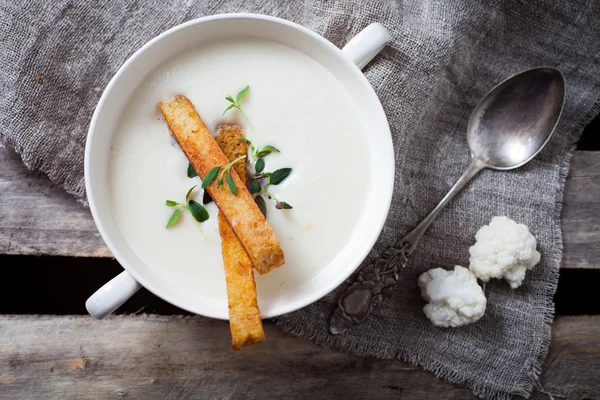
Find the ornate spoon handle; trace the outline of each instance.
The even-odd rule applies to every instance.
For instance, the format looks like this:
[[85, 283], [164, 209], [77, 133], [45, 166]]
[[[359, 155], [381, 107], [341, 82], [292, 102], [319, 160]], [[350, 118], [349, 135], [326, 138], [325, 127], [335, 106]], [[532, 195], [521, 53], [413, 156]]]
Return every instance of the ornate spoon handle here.
[[398, 245], [388, 248], [379, 259], [360, 271], [355, 282], [348, 287], [338, 299], [338, 306], [330, 320], [330, 333], [335, 334], [343, 333], [353, 326], [365, 320], [373, 309], [381, 302], [383, 293], [390, 290], [397, 282], [400, 269], [405, 267], [419, 240], [443, 208], [485, 165], [476, 159], [472, 159], [468, 168], [446, 195], [428, 216], [408, 234], [400, 240]]

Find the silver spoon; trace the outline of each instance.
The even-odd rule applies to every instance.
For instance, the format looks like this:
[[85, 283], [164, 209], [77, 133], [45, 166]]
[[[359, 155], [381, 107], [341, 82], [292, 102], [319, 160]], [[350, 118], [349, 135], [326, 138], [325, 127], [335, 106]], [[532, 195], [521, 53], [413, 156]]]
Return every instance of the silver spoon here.
[[356, 324], [365, 320], [371, 311], [382, 300], [382, 292], [391, 288], [397, 282], [399, 270], [405, 267], [409, 257], [414, 250], [419, 240], [446, 204], [482, 169], [509, 170], [522, 166], [536, 156], [549, 140], [557, 124], [562, 111], [565, 93], [565, 81], [559, 70], [552, 68], [535, 68], [515, 75], [497, 85], [478, 103], [472, 113], [468, 124], [467, 139], [471, 155], [471, 161], [468, 168], [437, 206], [419, 225], [399, 241], [397, 245], [386, 250], [381, 258], [361, 270], [356, 280], [338, 299], [338, 307], [330, 319], [330, 330], [332, 334], [341, 334]]

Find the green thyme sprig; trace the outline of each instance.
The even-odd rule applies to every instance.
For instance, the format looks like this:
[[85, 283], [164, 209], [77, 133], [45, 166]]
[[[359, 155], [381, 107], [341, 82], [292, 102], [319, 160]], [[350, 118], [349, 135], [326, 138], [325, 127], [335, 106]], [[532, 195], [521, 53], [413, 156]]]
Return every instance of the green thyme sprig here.
[[249, 147], [252, 158], [252, 160], [257, 160], [263, 158], [272, 153], [275, 152], [279, 153], [281, 151], [274, 147], [275, 146], [267, 145], [260, 149], [254, 145], [252, 141], [246, 138], [238, 138], [237, 140], [243, 141], [247, 142]]
[[275, 208], [280, 210], [287, 209], [292, 209], [293, 207], [289, 204], [276, 198], [269, 190], [269, 186], [277, 185], [284, 181], [292, 172], [292, 168], [284, 168], [278, 169], [273, 172], [264, 172], [265, 163], [263, 158], [259, 158], [256, 162], [254, 167], [255, 171], [251, 178], [250, 187], [250, 194], [257, 194], [255, 200], [261, 211], [266, 217], [266, 205], [263, 196], [264, 196], [275, 201]]
[[209, 215], [207, 211], [204, 206], [192, 199], [190, 199], [191, 192], [198, 186], [194, 184], [194, 186], [190, 188], [186, 194], [185, 199], [185, 203], [180, 203], [173, 200], [166, 200], [166, 206], [171, 207], [175, 207], [174, 211], [170, 217], [165, 228], [169, 228], [174, 225], [181, 216], [182, 210], [186, 210], [190, 212], [194, 219], [200, 223], [204, 222], [209, 219]]
[[[246, 95], [249, 92], [250, 86], [248, 85], [244, 88], [237, 94], [235, 100], [232, 96], [228, 96], [224, 99], [231, 103], [228, 107], [224, 110], [223, 115], [233, 108], [237, 109], [246, 121], [250, 127], [254, 135], [256, 136], [253, 126], [250, 120], [243, 110], [240, 102]], [[280, 152], [278, 149], [270, 145], [260, 148], [257, 146], [250, 140], [246, 138], [239, 138], [238, 140], [246, 141], [249, 146], [252, 160], [264, 157], [274, 152]]]
[[[238, 140], [245, 141], [249, 147], [250, 159], [247, 161], [254, 162], [254, 167], [255, 173], [252, 175], [250, 185], [250, 193], [255, 195], [255, 200], [262, 213], [266, 216], [266, 204], [263, 195], [275, 201], [275, 207], [280, 210], [285, 209], [292, 209], [292, 206], [285, 202], [277, 199], [268, 189], [269, 186], [279, 184], [291, 174], [292, 168], [283, 168], [272, 172], [265, 172], [265, 157], [275, 152], [280, 153], [280, 150], [271, 145], [260, 147], [247, 138], [238, 138]], [[225, 99], [231, 103], [225, 110], [223, 114], [234, 108], [238, 110], [249, 125], [255, 137], [254, 129], [248, 117], [242, 109], [240, 102], [249, 91], [248, 85], [237, 94], [235, 99], [231, 96], [227, 96]]]
[[246, 154], [237, 158], [231, 162], [223, 166], [218, 166], [214, 167], [207, 173], [202, 182], [202, 188], [205, 188], [217, 179], [217, 188], [221, 188], [223, 185], [223, 179], [224, 179], [233, 195], [237, 197], [237, 188], [231, 174], [231, 169], [234, 164], [239, 161], [246, 158]]
[[188, 178], [193, 178], [198, 176], [197, 171], [196, 173], [195, 169], [191, 163], [189, 163], [187, 171], [187, 174]]
[[[254, 163], [254, 167], [255, 173], [252, 175], [250, 185], [250, 194], [255, 195], [255, 200], [262, 213], [266, 216], [266, 204], [263, 195], [275, 201], [275, 207], [280, 210], [287, 209], [292, 209], [291, 205], [283, 201], [278, 200], [269, 190], [269, 186], [277, 185], [287, 178], [292, 172], [292, 168], [285, 168], [279, 169], [273, 172], [265, 172], [265, 157], [275, 152], [279, 153], [281, 151], [272, 145], [261, 147], [248, 138], [238, 138], [238, 140], [245, 141], [249, 147], [249, 157], [246, 162]], [[224, 114], [233, 109], [237, 109], [248, 124], [255, 138], [256, 136], [254, 128], [250, 120], [242, 108], [241, 101], [249, 92], [250, 86], [248, 85], [236, 94], [235, 100], [231, 95], [224, 98], [230, 103], [223, 113]], [[214, 175], [211, 180], [214, 180]]]
[[254, 129], [252, 124], [250, 120], [242, 109], [240, 102], [246, 95], [250, 89], [249, 85], [248, 85], [236, 94], [235, 100], [232, 96], [228, 96], [224, 99], [231, 103], [224, 111], [222, 114], [223, 115], [233, 108], [237, 109], [246, 121], [254, 134]]

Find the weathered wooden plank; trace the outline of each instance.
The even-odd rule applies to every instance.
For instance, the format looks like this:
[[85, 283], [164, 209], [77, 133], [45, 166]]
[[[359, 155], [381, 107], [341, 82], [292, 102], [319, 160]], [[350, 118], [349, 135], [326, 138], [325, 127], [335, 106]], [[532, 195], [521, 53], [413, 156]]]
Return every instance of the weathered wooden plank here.
[[570, 399], [600, 399], [600, 316], [582, 316], [580, 317], [560, 317], [556, 319], [552, 329], [552, 344], [543, 369], [542, 384], [545, 390], [556, 397]]
[[570, 268], [600, 268], [600, 152], [585, 152], [581, 151], [575, 153], [573, 160], [569, 178], [566, 183], [562, 220], [564, 243], [563, 266]]
[[[399, 361], [362, 358], [324, 349], [312, 343], [284, 335], [272, 324], [266, 324], [267, 342], [236, 352], [230, 351], [230, 340], [226, 322], [196, 317], [118, 316], [99, 322], [83, 316], [1, 316], [0, 325], [0, 398], [47, 399], [51, 398], [128, 399], [244, 398], [249, 399], [276, 398], [296, 399], [303, 398], [335, 399], [340, 398], [419, 399], [430, 398], [457, 399], [474, 398], [469, 390], [447, 383], [428, 372]], [[600, 348], [597, 343], [600, 332], [600, 316], [594, 317], [562, 317], [557, 319], [553, 329], [554, 338], [541, 382], [546, 391], [571, 398], [600, 396]], [[539, 393], [534, 398], [547, 398]]]
[[95, 226], [89, 210], [60, 188], [52, 184], [47, 177], [39, 173], [33, 173], [27, 170], [16, 153], [8, 148], [0, 148], [0, 254], [62, 255], [67, 256], [112, 257], [111, 253], [106, 247]]
[[[27, 171], [13, 151], [8, 149], [0, 149], [0, 254], [35, 254], [99, 257], [110, 257], [111, 255], [97, 232], [88, 210], [59, 188], [52, 185], [45, 176]], [[574, 155], [570, 176], [567, 182], [563, 212], [564, 244], [563, 268], [600, 268], [600, 183], [600, 152], [579, 152]]]

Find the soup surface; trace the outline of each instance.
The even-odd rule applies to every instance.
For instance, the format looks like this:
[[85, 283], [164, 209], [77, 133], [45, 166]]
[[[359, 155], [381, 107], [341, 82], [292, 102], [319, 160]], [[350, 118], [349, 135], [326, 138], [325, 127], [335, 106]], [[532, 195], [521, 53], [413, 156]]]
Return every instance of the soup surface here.
[[[169, 61], [145, 79], [130, 100], [120, 119], [112, 144], [109, 176], [113, 212], [124, 237], [140, 259], [163, 280], [192, 295], [227, 300], [217, 221], [217, 207], [212, 203], [206, 206], [211, 219], [200, 225], [186, 211], [170, 229], [164, 228], [173, 210], [165, 205], [166, 199], [184, 202], [186, 192], [194, 185], [198, 185], [191, 197], [202, 203], [201, 179], [187, 177], [188, 161], [173, 140], [156, 104], [167, 96], [182, 94], [189, 98], [209, 129], [214, 132], [220, 123], [244, 123], [247, 136], [258, 146], [273, 145], [281, 151], [265, 158], [267, 172], [290, 166], [294, 171], [282, 184], [268, 188], [276, 197], [292, 205], [292, 210], [276, 210], [273, 201], [267, 199], [267, 218], [281, 243], [286, 259], [284, 266], [264, 276], [256, 276], [259, 301], [283, 296], [290, 287], [297, 288], [315, 277], [343, 252], [366, 201], [365, 182], [369, 175], [365, 132], [359, 117], [359, 111], [340, 82], [320, 64], [302, 53], [277, 43], [255, 39], [236, 39], [202, 46]], [[222, 115], [229, 103], [224, 98], [229, 95], [234, 96], [248, 84], [251, 88], [240, 104], [255, 129], [250, 128], [235, 108]]]

